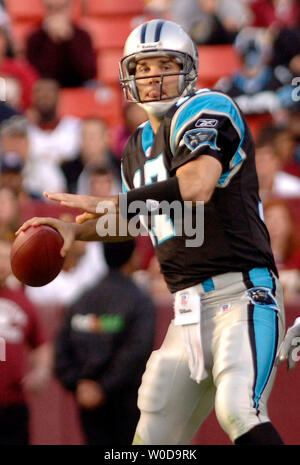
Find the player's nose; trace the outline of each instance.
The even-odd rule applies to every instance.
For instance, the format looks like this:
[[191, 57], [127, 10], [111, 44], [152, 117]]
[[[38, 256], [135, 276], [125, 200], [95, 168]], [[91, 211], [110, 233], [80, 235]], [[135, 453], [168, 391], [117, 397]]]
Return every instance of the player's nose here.
[[154, 67], [152, 68], [151, 69], [151, 73], [150, 71], [149, 75], [147, 79], [148, 79], [148, 83], [154, 83], [152, 82], [159, 83], [161, 78], [161, 73], [159, 69], [160, 68]]

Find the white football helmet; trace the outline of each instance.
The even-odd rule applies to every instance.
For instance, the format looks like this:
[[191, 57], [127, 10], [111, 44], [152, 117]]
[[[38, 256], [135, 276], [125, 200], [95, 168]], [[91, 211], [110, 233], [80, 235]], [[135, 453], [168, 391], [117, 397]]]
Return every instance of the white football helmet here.
[[[163, 20], [156, 19], [142, 24], [133, 30], [129, 36], [125, 44], [123, 56], [120, 62], [120, 81], [125, 94], [126, 99], [131, 102], [135, 102], [139, 104], [149, 113], [158, 117], [162, 117], [179, 98], [188, 94], [194, 91], [196, 86], [198, 74], [198, 54], [196, 46], [192, 40], [182, 27], [172, 22]], [[160, 79], [160, 96], [156, 99], [152, 100], [142, 101], [140, 97], [135, 76], [136, 63], [143, 58], [158, 56], [172, 56], [181, 67], [181, 71], [174, 74], [178, 75], [178, 94], [171, 98], [171, 100], [167, 100], [162, 97], [162, 88], [164, 76], [168, 76], [168, 74], [159, 75]]]

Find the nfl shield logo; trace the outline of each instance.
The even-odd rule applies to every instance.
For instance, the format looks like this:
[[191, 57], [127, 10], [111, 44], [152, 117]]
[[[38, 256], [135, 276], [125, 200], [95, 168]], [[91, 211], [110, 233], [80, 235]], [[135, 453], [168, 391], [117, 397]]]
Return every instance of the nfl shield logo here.
[[186, 294], [182, 294], [181, 297], [181, 305], [187, 305], [188, 301], [188, 295]]

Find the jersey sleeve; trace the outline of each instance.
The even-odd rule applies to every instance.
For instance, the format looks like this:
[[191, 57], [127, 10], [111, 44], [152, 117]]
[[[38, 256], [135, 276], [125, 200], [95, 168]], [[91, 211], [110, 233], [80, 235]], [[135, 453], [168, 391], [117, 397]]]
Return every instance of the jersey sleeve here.
[[225, 187], [234, 175], [240, 168], [246, 156], [242, 149], [245, 132], [245, 127], [243, 119], [238, 108], [229, 96], [216, 92], [208, 92], [203, 94], [199, 93], [180, 105], [173, 117], [171, 123], [169, 137], [169, 144], [171, 155], [170, 163], [172, 172], [184, 164], [204, 154], [209, 155], [219, 160], [222, 165], [222, 174], [216, 187]]
[[135, 135], [130, 137], [126, 144], [123, 150], [121, 162], [121, 171], [122, 193], [126, 193], [134, 187], [132, 181], [132, 156], [136, 151]]

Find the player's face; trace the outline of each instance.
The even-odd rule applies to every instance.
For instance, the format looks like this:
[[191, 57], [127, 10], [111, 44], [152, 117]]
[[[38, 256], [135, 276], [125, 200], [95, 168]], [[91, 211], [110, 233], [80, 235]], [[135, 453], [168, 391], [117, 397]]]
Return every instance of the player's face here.
[[155, 57], [143, 59], [137, 63], [135, 75], [138, 90], [141, 101], [153, 101], [162, 99], [167, 100], [173, 98], [178, 95], [179, 91], [178, 84], [178, 74], [181, 70], [180, 65], [173, 60], [172, 57], [161, 56], [163, 57]]

